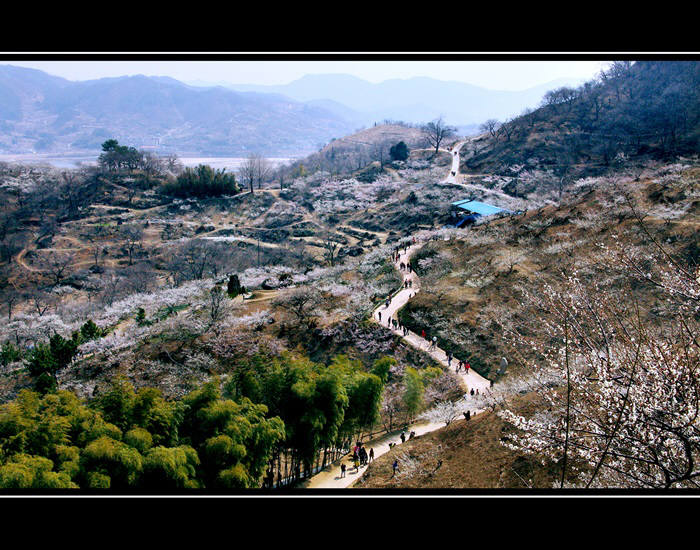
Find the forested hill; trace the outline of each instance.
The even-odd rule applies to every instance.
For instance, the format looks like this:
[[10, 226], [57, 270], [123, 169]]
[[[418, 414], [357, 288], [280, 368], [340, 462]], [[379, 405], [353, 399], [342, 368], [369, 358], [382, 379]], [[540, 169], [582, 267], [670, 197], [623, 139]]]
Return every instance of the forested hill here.
[[510, 173], [520, 165], [542, 169], [551, 169], [561, 176], [583, 176], [605, 171], [620, 161], [654, 159], [662, 160], [697, 153], [700, 142], [700, 66], [697, 62], [641, 61], [633, 63], [617, 61], [595, 79], [577, 88], [564, 87], [547, 92], [539, 108], [503, 122], [492, 120], [481, 126], [488, 136], [468, 154], [463, 155], [465, 172], [485, 172]]

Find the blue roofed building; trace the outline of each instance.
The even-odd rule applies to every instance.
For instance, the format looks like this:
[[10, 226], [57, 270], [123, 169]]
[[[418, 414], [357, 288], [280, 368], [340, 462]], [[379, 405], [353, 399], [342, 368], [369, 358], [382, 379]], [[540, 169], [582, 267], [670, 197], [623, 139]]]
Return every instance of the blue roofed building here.
[[511, 211], [485, 203], [473, 200], [460, 200], [452, 203], [452, 216], [458, 219], [455, 224], [456, 227], [460, 227], [473, 224], [479, 217], [485, 217], [497, 214], [511, 214]]

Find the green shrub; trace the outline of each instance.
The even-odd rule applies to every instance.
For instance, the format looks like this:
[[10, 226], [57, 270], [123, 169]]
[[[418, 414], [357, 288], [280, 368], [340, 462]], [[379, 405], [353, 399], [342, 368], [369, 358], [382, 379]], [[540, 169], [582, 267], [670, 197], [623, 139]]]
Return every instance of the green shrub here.
[[18, 361], [23, 358], [22, 350], [18, 347], [14, 345], [10, 342], [6, 342], [0, 350], [0, 362], [4, 367], [11, 363]]
[[162, 188], [162, 192], [169, 195], [181, 198], [205, 198], [226, 195], [236, 195], [240, 190], [235, 178], [234, 174], [226, 174], [225, 169], [219, 170], [213, 169], [207, 165], [200, 165], [195, 168], [186, 168], [183, 173], [179, 175], [175, 181], [164, 184]]
[[390, 156], [393, 161], [405, 161], [409, 156], [410, 151], [406, 144], [402, 141], [401, 141], [390, 148]]

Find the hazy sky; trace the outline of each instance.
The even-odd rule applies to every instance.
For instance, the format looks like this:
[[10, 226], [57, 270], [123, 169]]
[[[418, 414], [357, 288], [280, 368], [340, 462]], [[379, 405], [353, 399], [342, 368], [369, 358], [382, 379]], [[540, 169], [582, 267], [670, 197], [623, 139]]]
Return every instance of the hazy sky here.
[[142, 61], [17, 61], [7, 60], [0, 63], [34, 68], [72, 80], [87, 80], [97, 78], [141, 74], [152, 76], [168, 76], [183, 81], [225, 82], [235, 84], [286, 84], [307, 74], [346, 73], [375, 83], [394, 78], [407, 78], [422, 76], [443, 80], [460, 81], [495, 90], [521, 90], [564, 77], [590, 79], [606, 64], [600, 61]]

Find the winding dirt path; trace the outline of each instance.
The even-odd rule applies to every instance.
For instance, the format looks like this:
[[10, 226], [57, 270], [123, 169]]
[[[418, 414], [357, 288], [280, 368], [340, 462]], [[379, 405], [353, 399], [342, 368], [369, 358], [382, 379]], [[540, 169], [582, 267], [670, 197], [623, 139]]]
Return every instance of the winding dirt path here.
[[41, 272], [41, 270], [32, 267], [27, 264], [24, 260], [24, 256], [29, 250], [28, 246], [24, 247], [18, 254], [15, 260], [16, 260], [17, 264], [26, 270], [32, 272]]
[[459, 175], [460, 157], [460, 151], [462, 147], [468, 140], [463, 140], [456, 143], [453, 148], [448, 151], [452, 156], [452, 162], [451, 166], [450, 171], [445, 179], [439, 183], [453, 183], [451, 184], [459, 183], [460, 173]]
[[[408, 343], [415, 348], [425, 352], [446, 368], [455, 368], [459, 358], [453, 358], [449, 364], [446, 352], [437, 346], [431, 348], [430, 335], [428, 330], [425, 338], [411, 331], [404, 335], [401, 329], [395, 330], [390, 325], [391, 319], [396, 319], [396, 314], [420, 289], [420, 280], [414, 271], [401, 270], [401, 264], [407, 264], [414, 253], [424, 244], [419, 242], [412, 245], [404, 252], [400, 254], [395, 266], [404, 276], [404, 280], [412, 282], [411, 286], [402, 289], [392, 297], [388, 306], [384, 305], [379, 306], [373, 313], [373, 319], [380, 324], [385, 325], [395, 334], [400, 336]], [[473, 388], [481, 391], [490, 388], [490, 381], [477, 373], [471, 368], [467, 374], [458, 373], [464, 384], [465, 390], [469, 391]]]
[[[390, 298], [388, 305], [385, 303], [376, 308], [372, 316], [373, 320], [402, 338], [410, 345], [428, 354], [446, 368], [455, 368], [458, 358], [453, 358], [452, 363], [448, 365], [447, 355], [443, 350], [437, 347], [431, 349], [431, 342], [410, 331], [405, 336], [402, 330], [395, 330], [390, 325], [390, 319], [396, 319], [396, 314], [420, 289], [420, 281], [416, 273], [405, 268], [401, 270], [401, 263], [405, 266], [412, 256], [424, 243], [416, 242], [399, 254], [399, 258], [395, 263], [395, 268], [403, 274], [405, 281], [412, 281], [411, 287], [404, 287]], [[321, 489], [328, 488], [347, 488], [354, 484], [362, 475], [369, 465], [363, 466], [356, 470], [347, 459], [352, 455], [346, 454], [299, 486], [303, 488]], [[365, 444], [367, 451], [374, 449], [375, 458], [386, 453], [392, 448], [388, 445], [400, 443], [401, 430], [373, 439]], [[468, 373], [457, 373], [462, 381], [466, 393], [473, 389], [483, 392], [490, 388], [490, 381], [471, 369]], [[405, 431], [407, 436], [412, 430], [417, 437], [444, 427], [444, 422], [432, 423], [424, 421], [410, 425]], [[345, 460], [347, 468], [345, 477], [341, 477], [341, 464]], [[476, 410], [472, 414], [477, 414], [482, 411]]]
[[[454, 358], [449, 362], [445, 351], [436, 346], [432, 347], [429, 340], [411, 331], [394, 330], [390, 320], [395, 319], [397, 313], [420, 289], [420, 279], [413, 270], [409, 270], [406, 266], [415, 252], [423, 246], [423, 242], [417, 241], [400, 251], [394, 265], [409, 285], [403, 284], [400, 290], [373, 311], [372, 319], [402, 338], [410, 345], [426, 353], [447, 369], [455, 368], [459, 358]], [[362, 476], [368, 465], [362, 466], [356, 470], [347, 462], [346, 477], [341, 477], [341, 463], [352, 455], [347, 454], [299, 485], [303, 488], [321, 489], [328, 488], [348, 488]], [[374, 449], [375, 459], [391, 450], [390, 444], [396, 444], [400, 441], [402, 430], [385, 434], [364, 444], [367, 450]], [[471, 369], [466, 373], [457, 373], [461, 379], [466, 394], [472, 389], [484, 392], [490, 388], [491, 382]], [[449, 152], [454, 156], [450, 172], [443, 183], [457, 183], [459, 175], [459, 151], [468, 140], [458, 141]], [[431, 423], [423, 420], [410, 426], [404, 432], [407, 436], [412, 430], [417, 437], [444, 427], [444, 423]], [[477, 414], [482, 411], [477, 410], [472, 413]]]
[[[369, 466], [361, 466], [357, 471], [352, 464], [351, 458], [351, 453], [349, 453], [299, 485], [300, 488], [321, 489], [331, 488], [336, 489], [348, 488], [359, 479]], [[444, 427], [444, 423], [433, 423], [423, 422], [410, 425], [405, 432], [398, 430], [381, 436], [368, 442], [364, 446], [369, 454], [370, 449], [374, 449], [375, 459], [391, 450], [390, 444], [401, 444], [400, 434], [404, 432], [407, 439], [410, 432], [414, 431], [416, 437]], [[341, 477], [341, 470], [340, 465], [345, 460], [347, 468], [345, 477]]]

